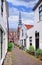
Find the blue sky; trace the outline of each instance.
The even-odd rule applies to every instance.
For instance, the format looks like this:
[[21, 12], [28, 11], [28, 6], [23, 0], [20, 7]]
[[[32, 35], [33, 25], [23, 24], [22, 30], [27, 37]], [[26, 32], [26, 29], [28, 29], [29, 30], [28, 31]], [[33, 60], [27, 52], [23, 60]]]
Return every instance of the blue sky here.
[[26, 24], [34, 24], [34, 14], [33, 10], [32, 10], [35, 5], [36, 4], [38, 0], [6, 0], [8, 1], [9, 13], [9, 27], [12, 28], [17, 28], [19, 20], [19, 11], [21, 11], [21, 18], [23, 23]]

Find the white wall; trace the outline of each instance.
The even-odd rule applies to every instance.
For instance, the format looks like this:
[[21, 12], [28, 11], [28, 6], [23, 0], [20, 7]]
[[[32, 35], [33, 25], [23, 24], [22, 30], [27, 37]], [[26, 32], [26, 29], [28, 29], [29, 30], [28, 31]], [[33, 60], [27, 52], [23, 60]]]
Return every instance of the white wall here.
[[28, 30], [27, 31], [28, 38], [27, 39], [26, 47], [29, 48], [29, 44], [30, 46], [29, 41], [29, 37], [32, 36], [32, 44], [34, 47], [35, 49], [35, 33], [36, 31], [39, 32], [39, 36], [40, 34], [39, 39], [39, 48], [42, 49], [42, 21], [39, 20], [39, 7], [42, 3], [41, 3], [34, 12], [35, 16], [34, 17], [34, 23], [35, 23], [33, 28], [32, 28]]
[[39, 7], [42, 3], [42, 1], [39, 6], [38, 6], [34, 12], [34, 22], [37, 23], [39, 22]]
[[[20, 39], [25, 39], [26, 37], [26, 31], [27, 31], [24, 25], [23, 25], [21, 29], [20, 30]], [[22, 34], [22, 29], [23, 31], [23, 37]]]
[[1, 14], [1, 0], [0, 1], [0, 27], [3, 31], [3, 45], [2, 49], [3, 47], [2, 53], [3, 51], [2, 55], [3, 53], [2, 58], [1, 60], [0, 58], [0, 65], [2, 64], [3, 60], [4, 59], [7, 52], [7, 44], [8, 46], [7, 42], [8, 44], [7, 33], [7, 18], [6, 5], [4, 1], [3, 5], [3, 9], [4, 7], [3, 12], [3, 17]]
[[[19, 41], [21, 42], [19, 42], [21, 46], [22, 42], [21, 40], [23, 40], [23, 46], [24, 44], [24, 39], [26, 39], [26, 36], [27, 30], [24, 24], [23, 24], [20, 30], [20, 37]], [[23, 31], [23, 37], [22, 34], [22, 29]]]
[[39, 46], [39, 48], [41, 48], [42, 50], [42, 21], [39, 20], [39, 7], [42, 3], [42, 1], [35, 11], [35, 15], [34, 22], [35, 20], [35, 24], [34, 28], [35, 26], [35, 31], [38, 31], [40, 34]]
[[[26, 42], [26, 46], [28, 49], [30, 45], [29, 38], [30, 37], [32, 36], [32, 44], [34, 47], [35, 48], [36, 48], [35, 37], [35, 33], [36, 31], [39, 32], [39, 48], [42, 49], [42, 21], [39, 20], [39, 7], [42, 3], [36, 8], [36, 10], [34, 12], [35, 16], [34, 14], [34, 23], [35, 23], [33, 28], [32, 28], [28, 30], [23, 26], [20, 31], [20, 40], [24, 40], [26, 37], [25, 38], [25, 33], [27, 33], [28, 37], [26, 40], [27, 40]], [[24, 36], [22, 38], [22, 28], [24, 32]]]
[[34, 47], [35, 49], [35, 32], [34, 27], [28, 30], [27, 31], [28, 38], [27, 39], [26, 47], [29, 48], [30, 44], [29, 37], [32, 37], [32, 44]]

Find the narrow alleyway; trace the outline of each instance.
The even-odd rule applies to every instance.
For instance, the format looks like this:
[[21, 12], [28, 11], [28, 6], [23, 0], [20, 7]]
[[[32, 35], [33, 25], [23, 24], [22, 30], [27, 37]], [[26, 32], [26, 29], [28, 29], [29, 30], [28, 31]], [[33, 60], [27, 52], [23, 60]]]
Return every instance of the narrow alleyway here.
[[4, 65], [42, 65], [42, 62], [37, 59], [34, 57], [25, 52], [26, 51], [21, 50], [17, 47], [14, 48], [14, 45], [13, 48], [13, 49], [11, 53], [9, 51], [4, 62]]
[[27, 53], [26, 52], [21, 50], [17, 47], [16, 47], [14, 48], [13, 49], [13, 53], [14, 57], [12, 63], [12, 65], [42, 65], [42, 62], [36, 59], [32, 56], [31, 56]]

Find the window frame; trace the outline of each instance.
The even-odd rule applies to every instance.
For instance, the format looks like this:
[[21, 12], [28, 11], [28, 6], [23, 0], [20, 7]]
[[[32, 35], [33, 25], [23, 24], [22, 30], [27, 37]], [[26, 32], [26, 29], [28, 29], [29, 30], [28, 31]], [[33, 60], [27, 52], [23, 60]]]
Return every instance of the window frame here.
[[42, 21], [42, 13], [41, 15], [42, 11], [42, 3], [39, 8], [39, 20]]
[[3, 31], [0, 29], [1, 38], [0, 37], [1, 42], [0, 43], [1, 47], [0, 45], [1, 50], [0, 48], [0, 52], [1, 56], [0, 54], [0, 59], [2, 59], [2, 56], [3, 52], [2, 54], [3, 49], [2, 51], [3, 41]]
[[22, 30], [22, 38], [23, 36], [23, 28]]
[[29, 37], [30, 47], [32, 44], [32, 36]]
[[4, 0], [1, 0], [1, 14], [3, 17], [3, 4]]

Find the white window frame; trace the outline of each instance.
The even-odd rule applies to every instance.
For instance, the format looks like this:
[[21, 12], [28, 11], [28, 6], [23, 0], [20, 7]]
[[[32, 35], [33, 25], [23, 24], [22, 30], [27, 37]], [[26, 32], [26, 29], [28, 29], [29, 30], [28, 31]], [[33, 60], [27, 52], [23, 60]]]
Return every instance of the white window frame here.
[[39, 8], [39, 20], [42, 21], [42, 3]]

